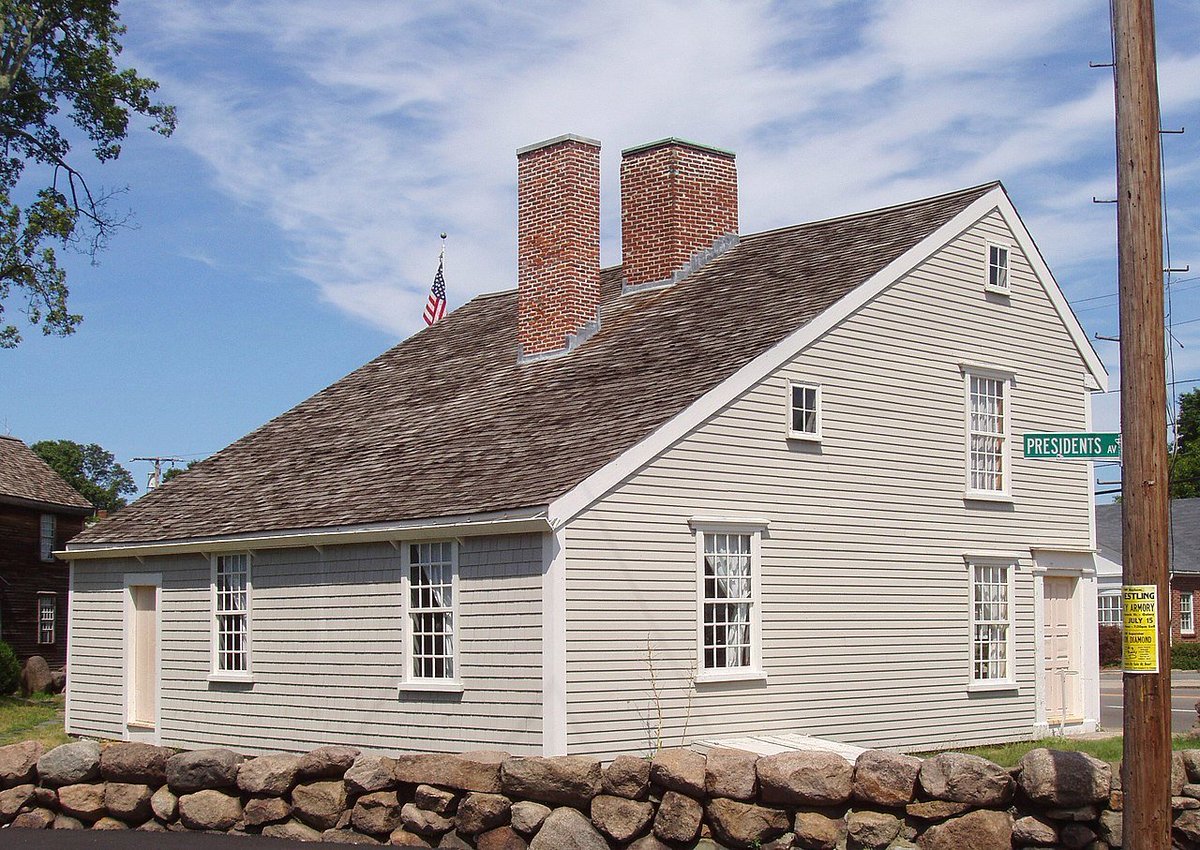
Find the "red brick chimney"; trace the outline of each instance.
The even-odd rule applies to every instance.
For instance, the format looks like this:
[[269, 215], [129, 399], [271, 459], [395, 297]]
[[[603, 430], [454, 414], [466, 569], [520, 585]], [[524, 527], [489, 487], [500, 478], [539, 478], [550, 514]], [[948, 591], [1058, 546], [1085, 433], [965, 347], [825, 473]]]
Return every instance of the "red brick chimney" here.
[[735, 155], [731, 152], [674, 138], [669, 138], [623, 150], [620, 169], [623, 273], [627, 287], [673, 282], [681, 278], [706, 258], [735, 243], [738, 230], [738, 200]]
[[518, 329], [519, 357], [526, 360], [568, 351], [598, 328], [600, 249], [600, 142], [569, 134], [518, 149]]

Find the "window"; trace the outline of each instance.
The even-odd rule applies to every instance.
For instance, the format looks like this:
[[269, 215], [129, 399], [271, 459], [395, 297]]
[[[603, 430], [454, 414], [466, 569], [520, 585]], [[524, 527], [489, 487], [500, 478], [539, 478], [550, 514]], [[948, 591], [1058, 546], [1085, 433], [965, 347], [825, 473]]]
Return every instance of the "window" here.
[[701, 672], [738, 670], [743, 671], [759, 668], [757, 608], [757, 552], [758, 534], [717, 532], [703, 532], [701, 562]]
[[1010, 291], [1009, 280], [1009, 247], [993, 244], [987, 244], [987, 268], [986, 289], [1006, 293]]
[[249, 635], [250, 556], [246, 554], [217, 555], [214, 561], [213, 585], [214, 589], [214, 672], [218, 674], [250, 674]]
[[40, 557], [42, 561], [50, 562], [55, 560], [53, 553], [56, 540], [56, 516], [52, 514], [42, 514], [40, 518]]
[[409, 545], [408, 584], [408, 616], [410, 659], [408, 678], [412, 680], [453, 680], [455, 676], [455, 604], [456, 576], [454, 544], [449, 541], [413, 544]]
[[967, 436], [968, 491], [973, 494], [1007, 494], [1009, 486], [1008, 475], [1007, 413], [1008, 378], [967, 373]]
[[55, 643], [56, 633], [56, 594], [42, 591], [38, 596], [38, 644], [46, 645]]
[[788, 436], [792, 438], [813, 440], [820, 439], [821, 427], [820, 407], [821, 397], [820, 386], [795, 382], [789, 382], [789, 407]]
[[1100, 625], [1117, 626], [1122, 626], [1121, 605], [1121, 598], [1119, 593], [1107, 594], [1098, 596], [1098, 620]]
[[971, 655], [971, 683], [1010, 683], [1013, 678], [1011, 667], [1012, 621], [1011, 590], [1012, 564], [994, 563], [970, 563], [972, 648]]
[[1194, 610], [1193, 605], [1194, 599], [1193, 592], [1188, 591], [1180, 593], [1180, 627], [1181, 633], [1190, 635], [1195, 634]]

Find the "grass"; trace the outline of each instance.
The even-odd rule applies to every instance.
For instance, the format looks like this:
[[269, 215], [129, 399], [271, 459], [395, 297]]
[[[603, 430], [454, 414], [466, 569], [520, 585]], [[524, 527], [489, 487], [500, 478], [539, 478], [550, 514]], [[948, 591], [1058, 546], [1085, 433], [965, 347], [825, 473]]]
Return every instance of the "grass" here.
[[49, 748], [70, 741], [64, 730], [64, 697], [60, 695], [37, 695], [29, 698], [10, 696], [0, 697], [0, 746], [26, 740], [39, 740]]
[[[1106, 738], [1051, 737], [1040, 739], [964, 749], [955, 751], [978, 755], [1004, 767], [1014, 767], [1023, 755], [1033, 749], [1042, 748], [1085, 752], [1101, 760], [1112, 763], [1120, 761], [1122, 757], [1123, 739], [1120, 735]], [[1185, 733], [1173, 736], [1173, 749], [1200, 749], [1200, 734]]]

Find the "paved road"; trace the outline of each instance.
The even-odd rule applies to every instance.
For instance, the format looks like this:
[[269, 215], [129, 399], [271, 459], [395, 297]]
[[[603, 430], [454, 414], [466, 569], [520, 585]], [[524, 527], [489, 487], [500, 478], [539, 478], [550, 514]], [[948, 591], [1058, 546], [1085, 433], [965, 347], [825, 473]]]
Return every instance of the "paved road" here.
[[[1192, 731], [1197, 719], [1196, 704], [1200, 699], [1200, 673], [1176, 671], [1172, 678], [1172, 730], [1177, 733]], [[1123, 701], [1122, 676], [1121, 672], [1103, 671], [1100, 684], [1101, 724], [1105, 731], [1119, 732], [1122, 728]]]
[[193, 833], [145, 833], [133, 831], [81, 831], [59, 830], [4, 829], [0, 833], [0, 848], [19, 848], [23, 850], [240, 850], [311, 850], [315, 847], [349, 850], [362, 850], [354, 845], [326, 843], [315, 844], [254, 836], [239, 836]]

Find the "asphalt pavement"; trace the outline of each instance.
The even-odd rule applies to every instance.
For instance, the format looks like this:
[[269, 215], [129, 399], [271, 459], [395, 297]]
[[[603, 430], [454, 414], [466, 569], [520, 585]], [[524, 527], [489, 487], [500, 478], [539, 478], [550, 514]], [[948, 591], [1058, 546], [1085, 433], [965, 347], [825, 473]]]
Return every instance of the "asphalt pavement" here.
[[[1200, 671], [1173, 671], [1171, 699], [1172, 709], [1172, 731], [1177, 733], [1193, 731], [1197, 721], [1196, 703], [1200, 700]], [[1123, 692], [1122, 675], [1120, 671], [1102, 671], [1100, 679], [1100, 720], [1103, 731], [1117, 733], [1122, 730], [1123, 708]]]
[[196, 833], [168, 833], [124, 831], [57, 830], [13, 829], [0, 829], [0, 848], [20, 848], [24, 850], [165, 850], [265, 850], [311, 850], [315, 846], [322, 848], [355, 848], [361, 850], [361, 845], [322, 843], [318, 845], [288, 840], [255, 836]]

